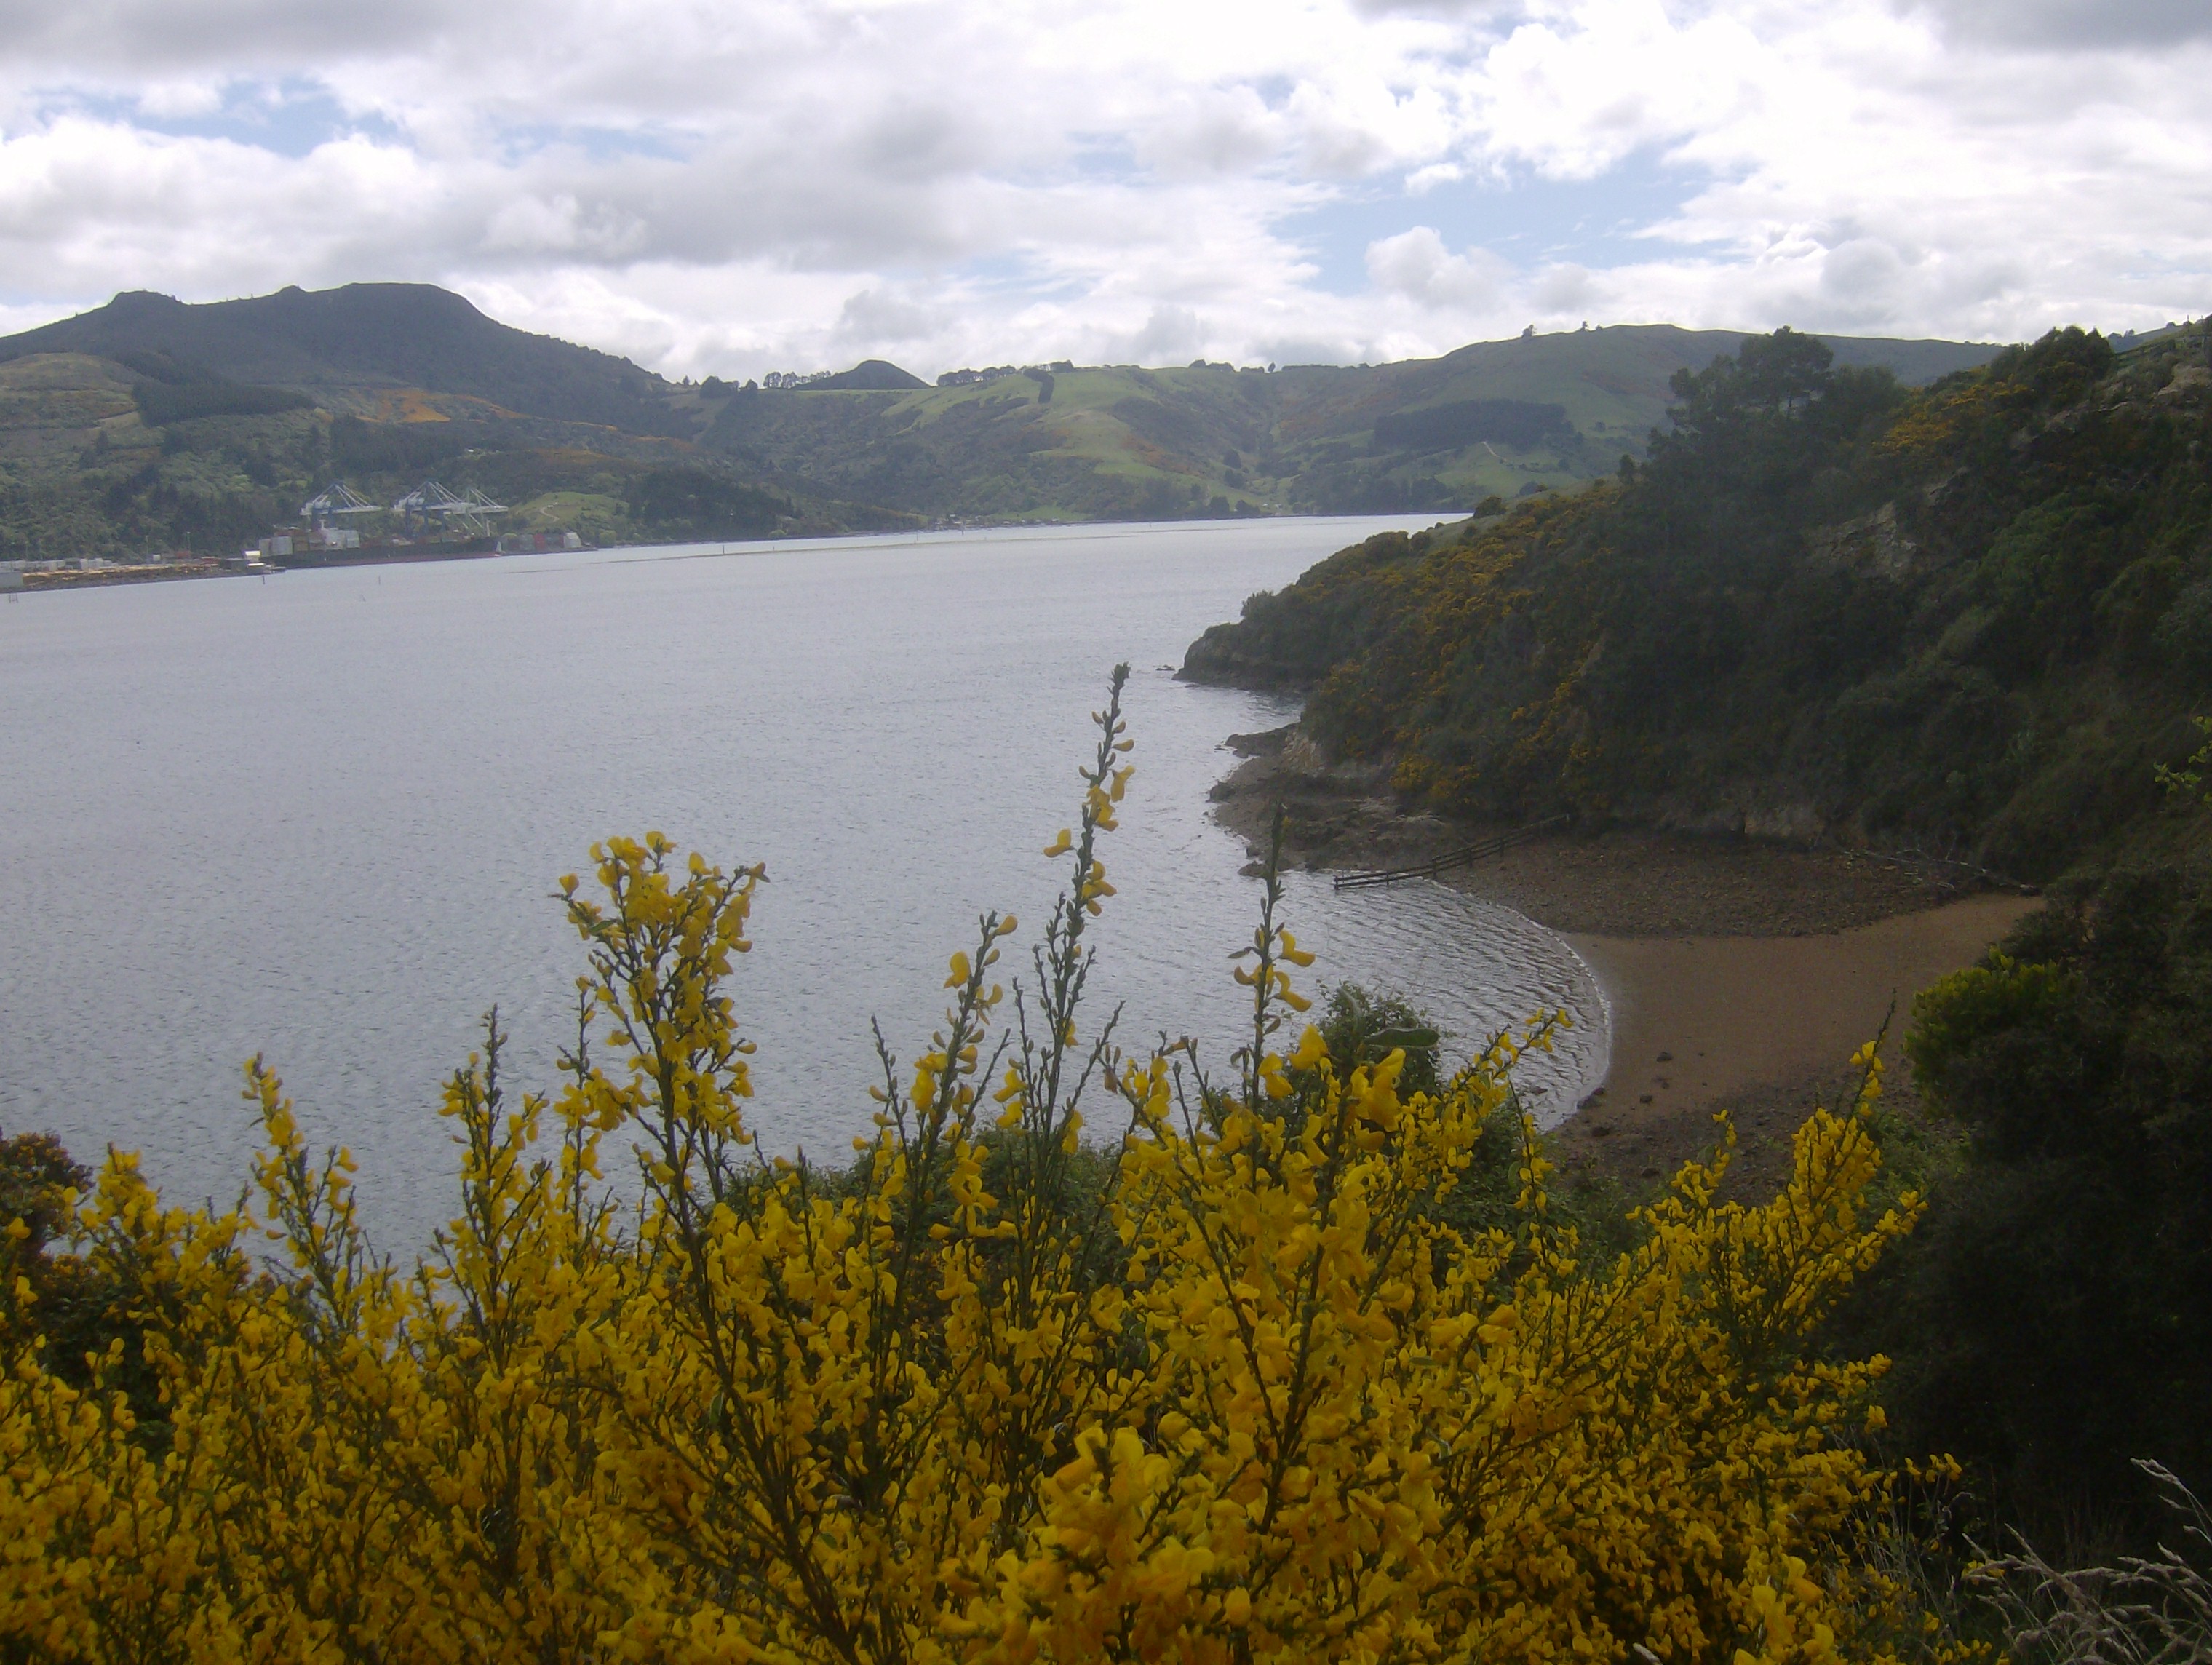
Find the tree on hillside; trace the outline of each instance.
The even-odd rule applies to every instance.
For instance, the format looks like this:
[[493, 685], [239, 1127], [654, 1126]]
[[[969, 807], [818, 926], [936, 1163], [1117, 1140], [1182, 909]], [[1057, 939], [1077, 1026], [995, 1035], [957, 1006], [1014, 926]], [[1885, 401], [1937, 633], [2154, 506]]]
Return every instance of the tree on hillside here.
[[1880, 371], [1834, 367], [1823, 343], [1784, 330], [1674, 380], [1679, 404], [1644, 464], [1580, 493], [1411, 539], [1379, 538], [1333, 556], [1193, 647], [1191, 674], [1310, 687], [1304, 727], [1328, 753], [1389, 762], [1399, 791], [1443, 810], [1490, 818], [1576, 813], [1820, 832], [1848, 842], [1972, 851], [1980, 865], [2029, 879], [2053, 877], [2084, 852], [2126, 836], [2160, 805], [2154, 768], [2179, 764], [2192, 747], [2185, 721], [2212, 690], [2212, 488], [2200, 464], [2212, 434], [2202, 386], [2173, 373], [2179, 344], [2115, 360], [2100, 337], [2063, 331], [1915, 393]]
[[1946, 979], [1917, 998], [1908, 1048], [1923, 1090], [1971, 1138], [1971, 1164], [1939, 1197], [1926, 1228], [1881, 1289], [1881, 1310], [1854, 1334], [1906, 1359], [1903, 1405], [1911, 1432], [1985, 1463], [2013, 1516], [2057, 1532], [2120, 1512], [2146, 1548], [2163, 1526], [2163, 1512], [2133, 1459], [2160, 1461], [2201, 1492], [2212, 1480], [2212, 881], [2203, 868], [2118, 872], [2030, 917], [1984, 963]]
[[781, 519], [796, 514], [796, 506], [779, 494], [702, 469], [683, 467], [652, 470], [638, 476], [628, 488], [627, 504], [633, 521], [659, 538], [755, 538], [774, 531]]

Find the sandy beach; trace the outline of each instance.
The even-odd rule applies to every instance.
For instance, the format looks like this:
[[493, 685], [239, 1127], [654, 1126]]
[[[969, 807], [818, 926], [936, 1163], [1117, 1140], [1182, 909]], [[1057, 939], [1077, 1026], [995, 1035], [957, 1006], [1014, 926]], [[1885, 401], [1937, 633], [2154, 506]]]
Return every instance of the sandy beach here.
[[[1443, 877], [1442, 883], [1514, 908], [1564, 935], [1595, 971], [1611, 1007], [1611, 1066], [1606, 1083], [1553, 1137], [1554, 1153], [1571, 1176], [1649, 1184], [1716, 1144], [1715, 1115], [1729, 1113], [1739, 1136], [1733, 1189], [1755, 1190], [1780, 1174], [1791, 1134], [1815, 1103], [1833, 1105], [1853, 1088], [1848, 1061], [1894, 1009], [1883, 1054], [1893, 1095], [1914, 1102], [1899, 1045], [1916, 992], [1977, 958], [2040, 901], [1938, 871], [1886, 863], [1848, 852], [1638, 829], [1561, 831]], [[1278, 799], [1288, 806], [1285, 858], [1304, 866], [1341, 870], [1419, 862], [1483, 833], [1425, 816], [1407, 817], [1349, 770], [1319, 777], [1282, 768], [1279, 736], [1239, 737], [1247, 761], [1215, 790], [1218, 817], [1258, 850]]]
[[1574, 1167], [1649, 1178], [1711, 1145], [1714, 1112], [1727, 1108], [1735, 1118], [1746, 1168], [1763, 1175], [1771, 1169], [1769, 1134], [1792, 1128], [1815, 1101], [1832, 1105], [1853, 1086], [1847, 1060], [1889, 1024], [1884, 1060], [1893, 1078], [1903, 1074], [1899, 1042], [1917, 991], [1978, 957], [2039, 902], [2021, 896], [1985, 893], [1843, 931], [1784, 938], [1747, 936], [1632, 937], [1570, 933], [1567, 938], [1596, 974], [1612, 1007], [1611, 1066], [1605, 1085], [1559, 1133], [1562, 1158]]

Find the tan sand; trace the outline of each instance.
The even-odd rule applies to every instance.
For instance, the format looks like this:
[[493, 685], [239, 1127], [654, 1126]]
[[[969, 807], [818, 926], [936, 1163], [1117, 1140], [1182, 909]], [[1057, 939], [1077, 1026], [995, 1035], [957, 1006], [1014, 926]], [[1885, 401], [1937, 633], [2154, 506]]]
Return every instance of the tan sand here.
[[1560, 1131], [1568, 1146], [1599, 1157], [1591, 1141], [1606, 1140], [1601, 1167], [1633, 1172], [1632, 1149], [1669, 1161], [1705, 1138], [1705, 1117], [1717, 1107], [1740, 1111], [1761, 1091], [1794, 1097], [1809, 1079], [1838, 1080], [1851, 1053], [1878, 1032], [1893, 1000], [1889, 1066], [1917, 990], [1974, 960], [2039, 901], [2010, 894], [1984, 894], [1845, 931], [1800, 937], [1620, 937], [1575, 933], [1567, 939], [1595, 970], [1613, 1008], [1612, 1057], [1604, 1093]]

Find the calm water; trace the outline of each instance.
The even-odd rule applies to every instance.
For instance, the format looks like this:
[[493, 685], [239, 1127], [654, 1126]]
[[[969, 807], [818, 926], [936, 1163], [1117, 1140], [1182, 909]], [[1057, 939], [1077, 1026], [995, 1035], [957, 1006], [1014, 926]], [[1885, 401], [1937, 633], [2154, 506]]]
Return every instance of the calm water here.
[[[174, 1194], [228, 1198], [246, 1172], [252, 1141], [237, 1071], [258, 1050], [279, 1068], [315, 1137], [350, 1145], [379, 1235], [404, 1246], [451, 1213], [451, 1145], [435, 1110], [440, 1082], [471, 1050], [477, 1014], [498, 1002], [526, 1083], [550, 1086], [580, 956], [549, 893], [598, 837], [655, 828], [726, 864], [764, 860], [769, 875], [735, 987], [759, 1049], [756, 1121], [769, 1146], [840, 1158], [869, 1118], [870, 1017], [910, 1056], [941, 1012], [943, 963], [991, 906], [1040, 926], [1065, 866], [1037, 853], [1076, 810], [1075, 774], [1111, 664], [1127, 659], [1136, 779], [1103, 856], [1121, 893], [1103, 921], [1096, 1024], [1125, 1000], [1124, 1037], [1194, 1033], [1224, 1060], [1242, 1009], [1226, 955], [1250, 933], [1258, 895], [1240, 844], [1206, 819], [1206, 788], [1235, 763], [1219, 742], [1295, 715], [1279, 699], [1175, 684], [1169, 671], [1201, 629], [1386, 520], [1301, 520], [573, 554], [38, 594], [0, 606], [0, 1129], [51, 1128], [86, 1159], [110, 1143], [142, 1151], [150, 1174]], [[1290, 883], [1289, 922], [1322, 957], [1306, 981], [1355, 979], [1411, 993], [1463, 1042], [1556, 1005], [1585, 1018], [1554, 1059], [1531, 1060], [1522, 1086], [1553, 1116], [1602, 1076], [1606, 1037], [1595, 985], [1564, 943], [1517, 915], [1427, 884], [1342, 896], [1303, 873]]]

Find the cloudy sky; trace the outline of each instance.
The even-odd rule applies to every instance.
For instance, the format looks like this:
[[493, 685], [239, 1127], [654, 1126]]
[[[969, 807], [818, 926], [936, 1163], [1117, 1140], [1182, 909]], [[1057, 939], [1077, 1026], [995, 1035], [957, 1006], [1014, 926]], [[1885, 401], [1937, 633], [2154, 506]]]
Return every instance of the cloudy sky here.
[[2017, 340], [2058, 322], [2142, 328], [2212, 307], [2212, 0], [0, 0], [0, 331], [28, 326], [142, 288], [199, 300], [374, 279], [446, 283], [503, 319], [623, 352], [672, 375], [826, 368], [882, 355], [923, 373], [993, 362], [1376, 362], [1585, 319]]

